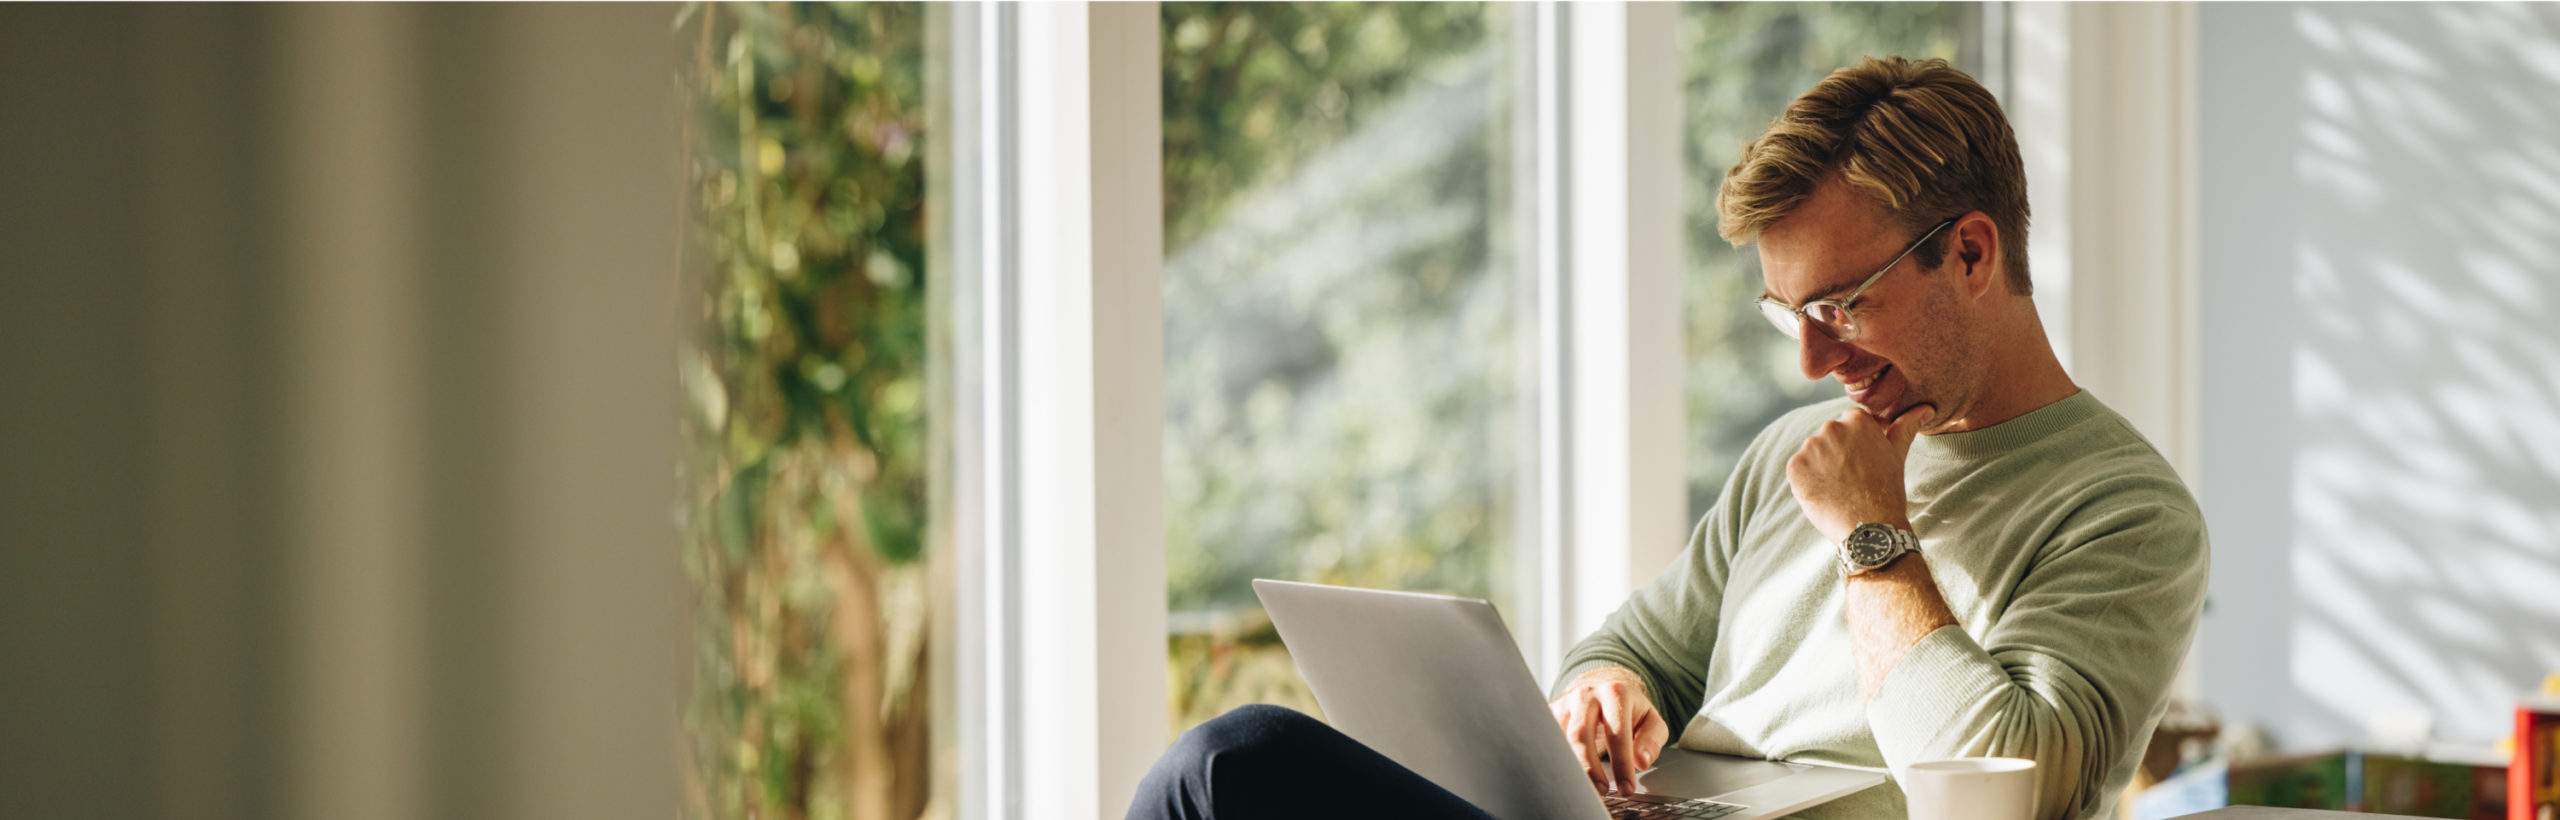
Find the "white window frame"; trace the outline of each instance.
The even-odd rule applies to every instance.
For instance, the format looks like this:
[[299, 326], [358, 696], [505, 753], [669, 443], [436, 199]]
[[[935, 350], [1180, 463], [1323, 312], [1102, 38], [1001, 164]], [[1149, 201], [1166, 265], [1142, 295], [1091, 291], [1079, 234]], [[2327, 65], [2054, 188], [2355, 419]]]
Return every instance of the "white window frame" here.
[[968, 4], [951, 7], [949, 57], [955, 154], [952, 168], [954, 280], [959, 281], [954, 366], [960, 417], [954, 464], [956, 596], [955, 620], [962, 756], [957, 799], [960, 817], [1116, 818], [1167, 738], [1164, 541], [1161, 482], [1161, 125], [1158, 5], [1138, 4]]
[[1639, 585], [1667, 566], [1680, 549], [1686, 528], [1681, 310], [1681, 72], [1676, 39], [1678, 4], [1541, 2], [1535, 6], [1534, 93], [1522, 104], [1534, 110], [1535, 129], [1526, 142], [1535, 153], [1533, 255], [1538, 283], [1539, 395], [1537, 574], [1527, 585], [1525, 650], [1541, 682], [1552, 684], [1566, 649], [1592, 631]]
[[2133, 422], [2192, 484], [2196, 473], [2196, 282], [2195, 11], [2186, 4], [2065, 4], [2037, 2], [2008, 5], [2012, 26], [2005, 101], [2028, 168], [2034, 224], [2029, 245], [2038, 305], [2057, 352], [2076, 381]]

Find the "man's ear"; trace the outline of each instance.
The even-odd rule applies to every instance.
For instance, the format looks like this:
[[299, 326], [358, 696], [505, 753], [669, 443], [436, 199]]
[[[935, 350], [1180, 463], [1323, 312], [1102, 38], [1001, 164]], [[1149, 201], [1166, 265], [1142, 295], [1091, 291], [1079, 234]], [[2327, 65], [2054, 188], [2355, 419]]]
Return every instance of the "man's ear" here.
[[1960, 276], [1966, 296], [1977, 298], [1987, 293], [1995, 283], [2001, 266], [1996, 264], [1999, 245], [1996, 224], [1985, 215], [1977, 211], [1964, 216], [1955, 227], [1956, 236], [1952, 252], [1965, 267]]

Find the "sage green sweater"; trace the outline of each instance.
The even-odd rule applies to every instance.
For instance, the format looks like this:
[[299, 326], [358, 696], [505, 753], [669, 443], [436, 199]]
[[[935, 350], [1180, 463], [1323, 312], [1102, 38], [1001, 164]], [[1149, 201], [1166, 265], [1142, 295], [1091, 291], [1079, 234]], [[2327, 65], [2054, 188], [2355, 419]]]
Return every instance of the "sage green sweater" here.
[[[2206, 587], [2208, 553], [2200, 511], [2166, 461], [2118, 415], [2085, 391], [1988, 429], [1918, 438], [1905, 468], [1911, 518], [1929, 569], [1959, 625], [1939, 628], [1908, 648], [1872, 702], [1861, 705], [1835, 549], [1803, 516], [1790, 491], [1785, 465], [1805, 439], [1849, 406], [1845, 398], [1799, 409], [1774, 422], [1756, 438], [1677, 560], [1568, 653], [1560, 684], [1599, 664], [1623, 665], [1641, 675], [1681, 747], [1701, 751], [1890, 770], [1921, 760], [1962, 756], [2033, 758], [2042, 770], [2038, 817], [2103, 817], [2125, 787], [2159, 718], [2199, 618]], [[1802, 814], [1806, 817], [1903, 818], [1903, 794], [1891, 783]]]

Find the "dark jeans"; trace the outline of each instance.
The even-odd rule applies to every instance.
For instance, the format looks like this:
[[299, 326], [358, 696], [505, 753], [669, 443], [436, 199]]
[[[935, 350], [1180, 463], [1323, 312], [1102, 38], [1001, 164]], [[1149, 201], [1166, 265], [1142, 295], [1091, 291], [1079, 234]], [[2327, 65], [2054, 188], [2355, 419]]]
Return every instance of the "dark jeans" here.
[[1127, 813], [1129, 820], [1247, 820], [1261, 818], [1491, 818], [1477, 807], [1311, 716], [1282, 707], [1258, 704], [1238, 708], [1185, 732], [1145, 776]]

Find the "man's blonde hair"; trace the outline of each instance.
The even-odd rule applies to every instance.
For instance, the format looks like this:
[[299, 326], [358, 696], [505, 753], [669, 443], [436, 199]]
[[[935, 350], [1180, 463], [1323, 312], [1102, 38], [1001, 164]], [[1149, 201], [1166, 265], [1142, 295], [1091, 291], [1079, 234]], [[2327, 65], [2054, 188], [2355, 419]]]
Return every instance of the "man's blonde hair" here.
[[[1718, 193], [1719, 235], [1739, 247], [1809, 199], [1817, 185], [1834, 174], [1884, 208], [1901, 227], [1916, 232], [1976, 209], [1985, 212], [1998, 228], [2012, 289], [2021, 295], [2031, 292], [2026, 245], [2029, 210], [2024, 169], [2013, 132], [1993, 94], [1970, 76], [1938, 58], [1915, 61], [1894, 57], [1867, 59], [1834, 72], [1790, 104], [1759, 137], [1746, 144]], [[1923, 265], [1939, 265], [1947, 240], [1943, 234], [1916, 253]]]

